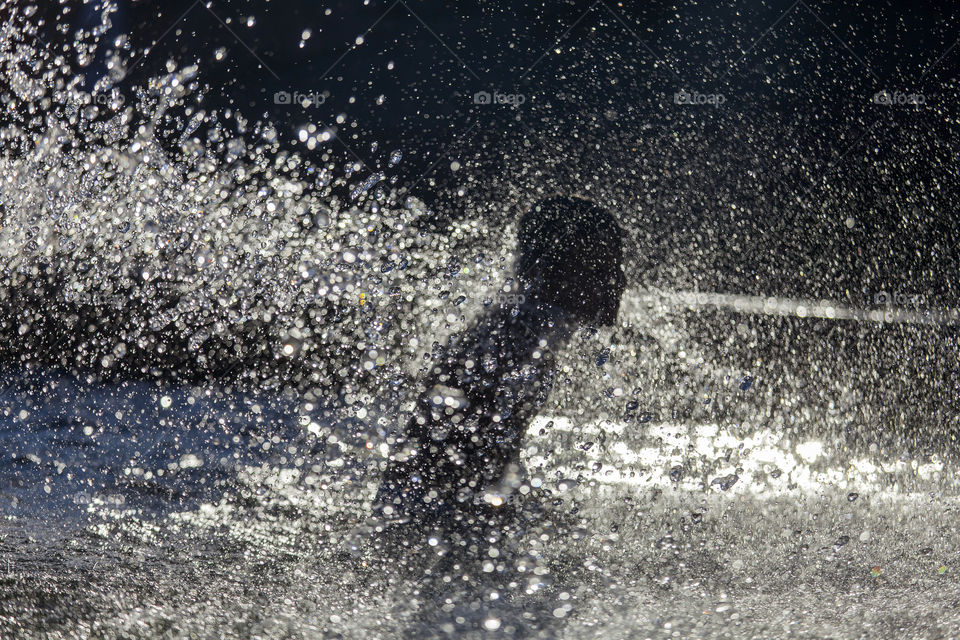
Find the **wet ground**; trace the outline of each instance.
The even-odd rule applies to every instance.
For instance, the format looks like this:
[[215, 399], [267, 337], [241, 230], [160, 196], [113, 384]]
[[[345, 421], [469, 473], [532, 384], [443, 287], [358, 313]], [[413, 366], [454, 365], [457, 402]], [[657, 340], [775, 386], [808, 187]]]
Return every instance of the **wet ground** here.
[[[674, 393], [677, 410], [639, 409], [622, 416], [563, 415], [563, 394], [530, 426], [523, 457], [526, 479], [517, 493], [488, 495], [474, 523], [433, 522], [386, 528], [370, 518], [370, 504], [396, 415], [363, 414], [344, 406], [307, 411], [289, 395], [140, 382], [100, 383], [52, 371], [8, 373], [3, 390], [4, 460], [0, 473], [3, 520], [0, 564], [0, 624], [6, 637], [242, 637], [281, 638], [464, 637], [951, 637], [960, 631], [959, 537], [950, 524], [960, 504], [949, 455], [887, 455], [861, 438], [819, 436], [809, 425], [778, 427], [776, 419], [729, 419], [734, 395], [751, 416], [786, 387], [763, 392], [768, 379], [741, 376], [712, 395], [726, 410], [691, 409], [692, 366]], [[669, 334], [692, 355], [706, 342], [679, 339], [676, 316], [661, 316], [650, 339], [669, 353]], [[732, 373], [713, 361], [700, 376], [716, 381]], [[615, 341], [607, 373], [616, 376], [616, 352], [628, 347]], [[784, 373], [808, 375], [794, 363]], [[820, 420], [824, 435], [835, 416]]]

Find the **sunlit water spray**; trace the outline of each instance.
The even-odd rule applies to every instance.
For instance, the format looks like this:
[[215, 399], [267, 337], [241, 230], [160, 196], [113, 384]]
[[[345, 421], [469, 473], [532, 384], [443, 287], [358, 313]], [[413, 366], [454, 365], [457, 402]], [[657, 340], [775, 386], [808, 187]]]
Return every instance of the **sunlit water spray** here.
[[[957, 630], [957, 538], [939, 526], [956, 511], [955, 467], [946, 437], [950, 416], [921, 414], [920, 436], [907, 447], [890, 434], [912, 424], [903, 397], [873, 391], [904, 346], [950, 344], [938, 331], [956, 324], [955, 310], [931, 313], [783, 296], [665, 290], [646, 286], [635, 270], [614, 330], [581, 332], [560, 357], [558, 383], [549, 405], [530, 426], [522, 456], [529, 478], [515, 493], [485, 495], [486, 504], [519, 513], [502, 530], [474, 535], [427, 529], [408, 532], [407, 547], [387, 541], [368, 520], [381, 471], [410, 406], [417, 378], [448, 336], [465, 328], [484, 307], [510, 295], [514, 226], [496, 226], [477, 209], [432, 231], [430, 204], [406, 195], [391, 174], [402, 160], [402, 150], [381, 150], [378, 166], [365, 167], [336, 153], [334, 130], [305, 127], [298, 136], [311, 158], [288, 151], [274, 125], [203, 107], [200, 70], [175, 64], [132, 94], [115, 88], [133, 54], [121, 38], [103, 79], [89, 89], [38, 36], [29, 8], [13, 8], [0, 37], [0, 58], [6, 103], [0, 160], [0, 305], [6, 369], [0, 382], [2, 636], [47, 633], [52, 637], [141, 637], [201, 635], [285, 637], [481, 634], [563, 636], [737, 632], [859, 635], [863, 629]], [[102, 27], [77, 38], [82, 58], [92, 56]], [[636, 220], [639, 201], [619, 212]]]

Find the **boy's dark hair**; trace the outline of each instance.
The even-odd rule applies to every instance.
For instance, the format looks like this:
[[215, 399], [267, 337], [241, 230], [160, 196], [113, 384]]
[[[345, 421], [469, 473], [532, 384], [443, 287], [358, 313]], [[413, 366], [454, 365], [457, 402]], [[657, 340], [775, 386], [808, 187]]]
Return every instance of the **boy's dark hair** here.
[[526, 290], [535, 300], [562, 308], [585, 324], [610, 325], [614, 323], [626, 282], [623, 271], [622, 230], [608, 211], [588, 200], [577, 197], [554, 196], [535, 203], [521, 218], [519, 229], [519, 253], [517, 275]]

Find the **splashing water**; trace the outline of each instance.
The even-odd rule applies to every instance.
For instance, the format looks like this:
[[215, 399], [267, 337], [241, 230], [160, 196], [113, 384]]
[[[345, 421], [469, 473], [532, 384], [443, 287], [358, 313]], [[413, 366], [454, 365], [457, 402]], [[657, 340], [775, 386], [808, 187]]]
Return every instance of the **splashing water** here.
[[[809, 253], [794, 250], [787, 222], [771, 240], [759, 215], [774, 197], [753, 171], [716, 169], [713, 155], [680, 161], [629, 126], [596, 142], [572, 128], [520, 133], [496, 176], [477, 173], [456, 189], [461, 215], [442, 214], [406, 190], [396, 174], [414, 154], [397, 149], [367, 164], [334, 153], [338, 132], [312, 125], [300, 129], [304, 154], [289, 150], [275, 124], [205, 104], [201, 69], [169, 61], [166, 72], [131, 90], [120, 88], [136, 51], [120, 36], [91, 87], [41, 35], [35, 8], [5, 5], [0, 37], [0, 74], [5, 107], [0, 134], [0, 363], [0, 635], [7, 637], [394, 637], [454, 635], [529, 637], [860, 635], [956, 633], [958, 540], [943, 524], [956, 507], [957, 304], [878, 304], [852, 295], [851, 269], [816, 270], [818, 254], [855, 255], [840, 234], [860, 204], [838, 185], [822, 197], [836, 213], [804, 208]], [[614, 329], [582, 329], [558, 357], [554, 392], [528, 430], [521, 454], [522, 479], [482, 498], [502, 517], [492, 527], [385, 529], [369, 516], [382, 471], [417, 395], [417, 385], [447, 341], [510, 289], [516, 227], [508, 209], [550, 193], [577, 171], [595, 173], [589, 194], [617, 211], [637, 248], [626, 268], [629, 285]], [[710, 177], [751, 193], [707, 220], [665, 191], [707, 202]], [[98, 22], [71, 42], [82, 66], [93, 62], [116, 6], [106, 3]], [[895, 254], [902, 237], [881, 227], [861, 264]], [[931, 188], [906, 208], [905, 218], [950, 196]], [[663, 164], [615, 171], [640, 148]], [[918, 281], [938, 280], [940, 262], [909, 268]], [[936, 179], [954, 185], [955, 169], [943, 162]], [[321, 38], [300, 25], [298, 48]], [[730, 244], [726, 252], [704, 250], [717, 235]], [[944, 285], [943, 301], [955, 299], [956, 280]], [[693, 240], [679, 218], [698, 226]]]

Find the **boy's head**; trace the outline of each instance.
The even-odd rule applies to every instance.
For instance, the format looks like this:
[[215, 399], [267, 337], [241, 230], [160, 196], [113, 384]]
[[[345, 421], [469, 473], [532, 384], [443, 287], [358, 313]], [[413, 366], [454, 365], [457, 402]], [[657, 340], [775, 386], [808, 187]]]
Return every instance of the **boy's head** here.
[[535, 301], [557, 306], [571, 313], [585, 324], [610, 325], [615, 321], [626, 280], [623, 272], [622, 231], [614, 219], [606, 210], [584, 198], [556, 196], [536, 202], [521, 218], [519, 232], [519, 257], [517, 265], [517, 275]]

